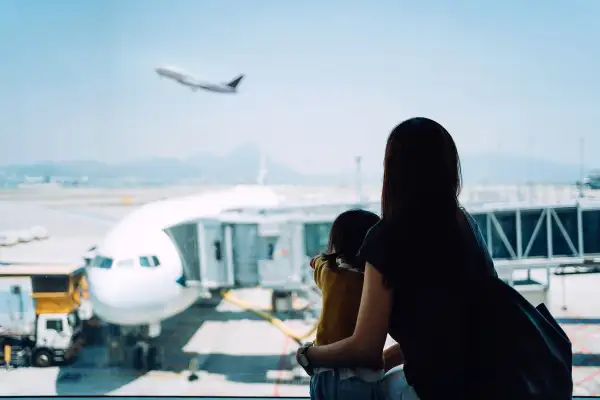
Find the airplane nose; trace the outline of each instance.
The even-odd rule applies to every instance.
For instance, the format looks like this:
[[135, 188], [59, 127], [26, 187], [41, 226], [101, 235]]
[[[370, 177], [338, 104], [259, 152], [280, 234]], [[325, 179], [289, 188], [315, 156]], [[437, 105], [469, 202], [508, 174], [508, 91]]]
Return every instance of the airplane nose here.
[[95, 313], [102, 319], [111, 323], [126, 323], [123, 319], [130, 320], [128, 314], [132, 311], [144, 309], [148, 299], [142, 294], [143, 288], [139, 286], [139, 282], [133, 277], [126, 273], [112, 269], [105, 269], [92, 267], [87, 270], [90, 300]]
[[160, 320], [162, 309], [180, 294], [179, 286], [174, 280], [172, 285], [164, 285], [167, 281], [163, 275], [157, 275], [140, 271], [119, 271], [115, 269], [104, 269], [91, 267], [87, 272], [88, 277], [89, 293], [92, 308], [97, 316], [106, 322], [123, 325], [135, 325], [145, 323], [153, 319]]
[[[88, 269], [87, 274], [89, 290], [89, 294], [92, 306], [97, 315], [103, 319], [110, 320], [112, 314], [111, 310], [118, 308], [119, 304], [116, 302], [123, 297], [124, 292], [120, 287], [119, 283], [112, 280], [111, 278], [113, 275], [110, 270], [106, 270], [92, 267]], [[121, 308], [125, 305], [121, 304]]]

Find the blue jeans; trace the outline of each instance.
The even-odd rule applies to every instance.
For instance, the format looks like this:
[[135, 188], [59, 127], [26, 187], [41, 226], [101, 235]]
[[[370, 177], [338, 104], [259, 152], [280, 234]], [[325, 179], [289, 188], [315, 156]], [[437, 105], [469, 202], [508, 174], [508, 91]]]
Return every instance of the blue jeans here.
[[310, 396], [311, 400], [383, 400], [384, 398], [379, 382], [370, 382], [364, 381], [356, 377], [340, 380], [339, 373], [336, 369], [335, 371], [323, 371], [312, 376], [310, 382]]

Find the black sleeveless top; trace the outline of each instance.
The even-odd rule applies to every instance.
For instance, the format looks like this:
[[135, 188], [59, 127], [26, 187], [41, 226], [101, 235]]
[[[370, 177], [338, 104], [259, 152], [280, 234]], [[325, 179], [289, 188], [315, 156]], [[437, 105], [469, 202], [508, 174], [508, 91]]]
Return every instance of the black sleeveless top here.
[[391, 227], [383, 221], [374, 226], [365, 238], [360, 254], [386, 278], [390, 276], [390, 270], [394, 269], [394, 293], [389, 329], [390, 336], [400, 344], [405, 357], [404, 369], [407, 380], [421, 400], [448, 398], [468, 398], [470, 368], [477, 368], [466, 361], [468, 352], [472, 350], [467, 339], [468, 321], [466, 296], [469, 292], [468, 285], [459, 277], [465, 275], [497, 275], [480, 230], [475, 221], [466, 211], [462, 210], [465, 220], [454, 234], [460, 235], [460, 241], [464, 247], [460, 261], [453, 260], [451, 247], [443, 245], [445, 238], [438, 234], [436, 222], [424, 220], [412, 226], [418, 227], [415, 234], [405, 233], [403, 240], [389, 239], [399, 237], [397, 227]]

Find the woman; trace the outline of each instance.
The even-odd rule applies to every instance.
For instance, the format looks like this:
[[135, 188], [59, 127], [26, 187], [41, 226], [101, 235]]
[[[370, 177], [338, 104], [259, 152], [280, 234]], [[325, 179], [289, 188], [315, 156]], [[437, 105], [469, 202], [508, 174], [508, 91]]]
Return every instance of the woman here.
[[[391, 368], [403, 362], [409, 392], [414, 391], [421, 400], [448, 398], [467, 398], [475, 395], [471, 384], [478, 367], [469, 362], [473, 352], [470, 346], [468, 308], [468, 278], [497, 274], [475, 222], [459, 205], [458, 198], [461, 186], [460, 163], [455, 143], [449, 133], [439, 124], [427, 118], [412, 118], [396, 126], [388, 138], [384, 162], [384, 178], [381, 201], [382, 220], [370, 230], [359, 253], [366, 261], [364, 283], [360, 307], [354, 334], [348, 338], [325, 346], [305, 346], [298, 351], [297, 358], [308, 371], [317, 367], [342, 367]], [[388, 332], [398, 344], [382, 352]]]

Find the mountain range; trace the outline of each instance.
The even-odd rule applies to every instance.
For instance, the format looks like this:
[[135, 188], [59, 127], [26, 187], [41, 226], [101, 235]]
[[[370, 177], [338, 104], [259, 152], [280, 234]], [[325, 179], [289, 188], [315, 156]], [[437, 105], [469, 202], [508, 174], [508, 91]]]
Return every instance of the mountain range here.
[[[163, 184], [188, 182], [216, 184], [254, 183], [258, 175], [261, 153], [258, 147], [250, 144], [242, 146], [223, 156], [208, 153], [198, 154], [185, 159], [171, 158], [148, 158], [116, 164], [90, 161], [43, 162], [28, 164], [0, 165], [0, 177], [48, 176], [73, 177], [87, 176], [90, 184], [94, 185], [99, 182], [124, 181], [152, 184]], [[495, 184], [536, 182], [541, 183], [572, 183], [580, 178], [580, 167], [576, 165], [562, 164], [546, 160], [496, 153], [462, 155], [462, 168], [464, 181], [468, 184], [482, 183]], [[354, 171], [340, 174], [303, 174], [283, 164], [267, 159], [268, 171], [266, 182], [270, 184], [321, 184], [352, 183], [355, 178]], [[376, 183], [381, 181], [381, 171], [363, 173], [363, 182], [368, 183]]]

